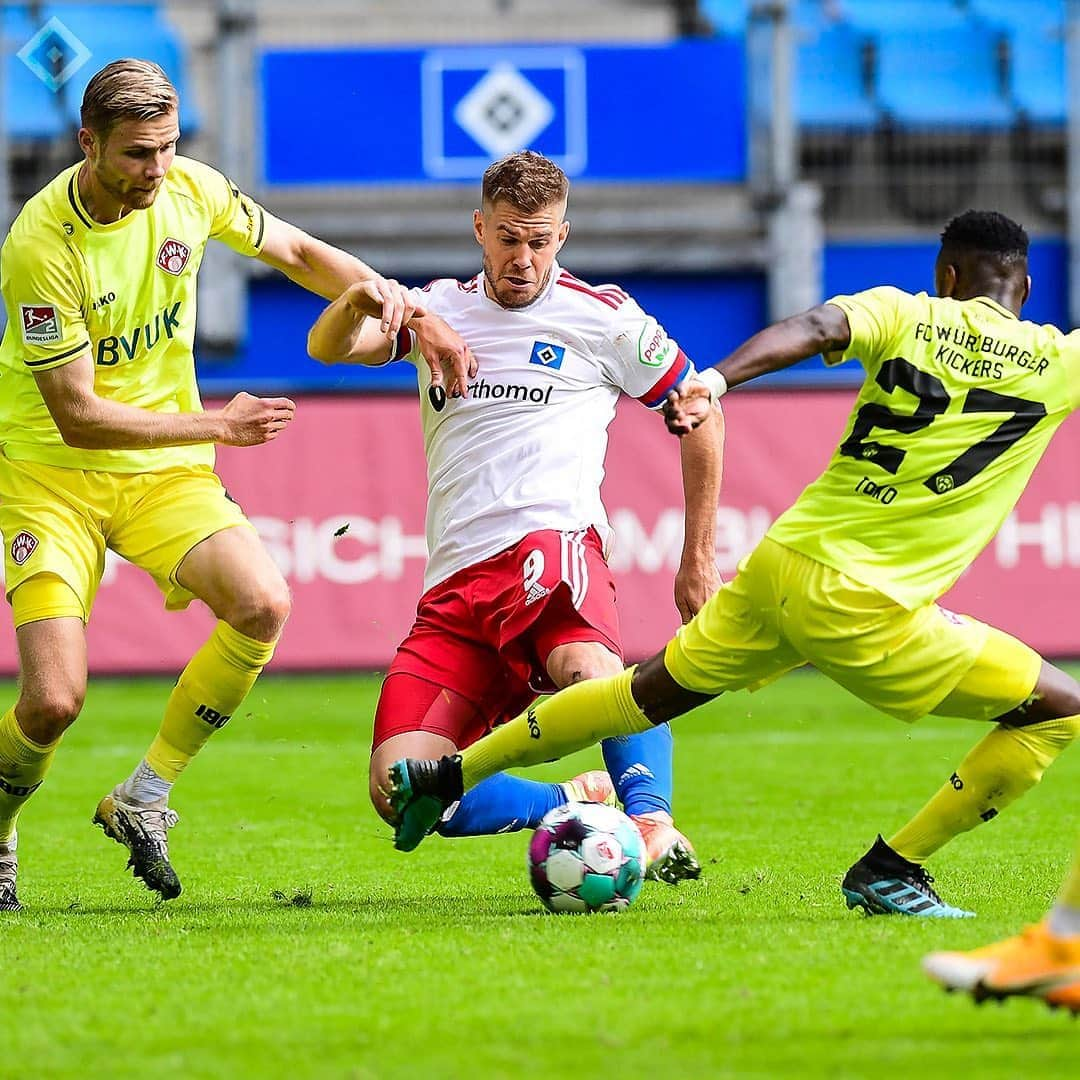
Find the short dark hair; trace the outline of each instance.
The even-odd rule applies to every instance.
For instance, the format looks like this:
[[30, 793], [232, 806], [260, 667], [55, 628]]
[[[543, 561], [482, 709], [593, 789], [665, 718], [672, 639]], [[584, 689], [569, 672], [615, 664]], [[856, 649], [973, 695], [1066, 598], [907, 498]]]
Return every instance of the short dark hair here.
[[81, 109], [81, 124], [97, 134], [107, 136], [114, 125], [122, 120], [151, 120], [178, 109], [178, 93], [161, 67], [150, 61], [134, 58], [124, 58], [108, 64], [92, 77], [85, 88]]
[[950, 220], [941, 234], [941, 250], [951, 252], [975, 252], [997, 256], [1003, 262], [1008, 263], [1026, 260], [1029, 247], [1029, 238], [1023, 227], [1008, 217], [996, 211], [967, 210]]
[[561, 168], [548, 158], [534, 151], [524, 150], [506, 156], [490, 165], [484, 173], [482, 184], [482, 199], [486, 206], [504, 200], [525, 213], [534, 213], [552, 204], [566, 199], [570, 183]]

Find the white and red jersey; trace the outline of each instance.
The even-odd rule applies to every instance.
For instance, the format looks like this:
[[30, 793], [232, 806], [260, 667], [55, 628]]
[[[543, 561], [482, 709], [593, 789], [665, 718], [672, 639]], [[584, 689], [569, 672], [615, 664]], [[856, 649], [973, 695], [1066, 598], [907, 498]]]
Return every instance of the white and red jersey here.
[[609, 427], [620, 391], [658, 409], [670, 389], [694, 372], [691, 362], [661, 326], [616, 285], [591, 286], [554, 264], [547, 288], [526, 309], [507, 310], [486, 295], [482, 273], [468, 282], [440, 279], [425, 288], [424, 304], [465, 338], [479, 365], [466, 396], [429, 394], [430, 373], [408, 331], [401, 334], [393, 359], [408, 358], [417, 366], [428, 477], [426, 536], [429, 553], [425, 589], [543, 529], [576, 530], [595, 526], [607, 545], [610, 531], [600, 496]]

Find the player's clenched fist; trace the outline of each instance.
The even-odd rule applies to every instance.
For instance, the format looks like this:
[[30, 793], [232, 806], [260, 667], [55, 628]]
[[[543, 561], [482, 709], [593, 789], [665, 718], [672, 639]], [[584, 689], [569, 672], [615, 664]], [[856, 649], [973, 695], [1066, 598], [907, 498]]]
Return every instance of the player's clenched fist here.
[[221, 410], [225, 421], [225, 434], [219, 441], [227, 445], [242, 446], [259, 445], [273, 440], [293, 418], [296, 407], [293, 401], [285, 397], [265, 398], [256, 397], [245, 392], [240, 392]]
[[713, 397], [707, 386], [692, 378], [682, 383], [669, 393], [663, 407], [663, 413], [668, 431], [680, 437], [696, 429], [709, 415], [713, 408]]

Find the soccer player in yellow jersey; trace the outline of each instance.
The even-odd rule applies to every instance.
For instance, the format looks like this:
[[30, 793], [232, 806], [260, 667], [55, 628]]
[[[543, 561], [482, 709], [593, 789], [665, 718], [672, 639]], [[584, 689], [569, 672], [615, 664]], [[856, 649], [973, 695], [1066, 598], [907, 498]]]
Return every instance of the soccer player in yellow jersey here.
[[1042, 999], [1052, 1008], [1064, 1007], [1080, 1015], [1080, 854], [1079, 850], [1055, 904], [1043, 920], [1014, 937], [969, 952], [935, 952], [924, 957], [923, 966], [927, 975], [948, 989], [967, 991], [978, 1002], [1015, 996], [1027, 996]]
[[16, 818], [45, 775], [61, 735], [81, 711], [87, 679], [85, 629], [109, 548], [153, 575], [172, 610], [200, 598], [218, 618], [215, 630], [181, 675], [169, 699], [159, 732], [134, 773], [100, 801], [95, 818], [109, 836], [129, 848], [134, 874], [164, 898], [175, 897], [181, 886], [168, 860], [166, 831], [177, 819], [167, 802], [171, 784], [212, 733], [229, 720], [271, 655], [291, 605], [287, 584], [237, 505], [229, 499], [213, 471], [214, 443], [248, 446], [277, 438], [295, 413], [291, 400], [238, 394], [222, 409], [202, 411], [193, 362], [196, 275], [208, 238], [267, 262], [304, 287], [329, 299], [357, 281], [385, 332], [396, 332], [403, 322], [432, 339], [433, 355], [454, 367], [463, 387], [469, 352], [447, 328], [415, 307], [408, 292], [352, 257], [269, 215], [213, 168], [175, 155], [178, 132], [176, 91], [156, 64], [122, 59], [96, 73], [84, 93], [79, 141], [86, 160], [66, 170], [26, 203], [0, 251], [0, 276], [8, 323], [0, 351], [0, 529], [4, 538], [5, 586], [16, 626], [21, 675], [18, 701], [0, 715], [0, 910], [16, 910]]
[[808, 662], [866, 702], [906, 722], [931, 713], [994, 723], [924, 808], [887, 843], [882, 838], [848, 871], [842, 886], [848, 904], [873, 912], [956, 918], [969, 914], [940, 900], [923, 863], [952, 837], [994, 817], [1035, 783], [1080, 730], [1080, 685], [1019, 641], [977, 620], [948, 611], [935, 603], [988, 542], [1013, 507], [1057, 426], [1080, 404], [1080, 337], [1019, 320], [1030, 289], [1025, 230], [999, 213], [968, 211], [945, 227], [935, 269], [937, 298], [884, 286], [833, 300], [760, 332], [669, 398], [666, 422], [677, 435], [694, 429], [727, 388], [821, 352], [831, 363], [857, 357], [867, 373], [839, 447], [826, 469], [776, 522], [738, 571], [658, 655], [614, 678], [592, 681], [562, 691], [463, 751], [438, 762], [403, 760], [391, 768], [390, 795], [399, 814], [398, 845], [406, 850], [420, 842], [433, 812], [494, 771], [553, 759], [602, 738], [648, 729], [728, 690], [757, 687]]

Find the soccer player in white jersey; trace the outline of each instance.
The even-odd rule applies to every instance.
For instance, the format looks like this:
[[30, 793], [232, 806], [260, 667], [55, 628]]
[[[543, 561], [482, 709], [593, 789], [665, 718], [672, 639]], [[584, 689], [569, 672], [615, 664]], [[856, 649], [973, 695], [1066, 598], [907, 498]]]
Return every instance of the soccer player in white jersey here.
[[440, 320], [422, 317], [409, 293], [352, 257], [273, 217], [208, 165], [177, 156], [178, 95], [159, 66], [127, 58], [96, 72], [85, 89], [79, 142], [86, 159], [64, 171], [28, 201], [13, 224], [0, 254], [0, 274], [8, 321], [0, 352], [0, 526], [4, 538], [6, 595], [13, 609], [21, 671], [18, 701], [0, 715], [0, 910], [18, 910], [16, 821], [23, 806], [42, 783], [62, 734], [81, 711], [87, 680], [85, 629], [109, 547], [153, 575], [171, 610], [201, 599], [219, 619], [213, 633], [184, 670], [170, 696], [158, 734], [132, 775], [101, 800], [94, 820], [128, 849], [134, 874], [165, 899], [178, 895], [181, 885], [169, 862], [166, 831], [177, 819], [167, 800], [172, 783], [213, 733], [229, 720], [270, 658], [291, 606], [286, 583], [236, 503], [229, 499], [213, 471], [214, 443], [253, 446], [275, 439], [294, 416], [291, 400], [238, 394], [223, 409], [202, 410], [194, 370], [195, 280], [206, 243], [211, 237], [269, 264], [308, 290], [329, 298], [359, 281], [387, 331], [411, 319], [429, 357], [451, 360], [464, 386], [468, 351]]
[[[483, 271], [470, 281], [439, 280], [428, 286], [422, 303], [462, 335], [477, 361], [479, 374], [462, 395], [430, 386], [422, 346], [406, 328], [393, 348], [366, 317], [376, 311], [362, 290], [349, 290], [323, 312], [309, 335], [310, 355], [325, 362], [379, 364], [406, 357], [418, 365], [429, 488], [427, 519], [429, 561], [416, 621], [390, 667], [376, 711], [369, 794], [380, 816], [396, 821], [382, 788], [389, 764], [404, 755], [439, 756], [464, 748], [544, 692], [623, 669], [614, 587], [605, 556], [610, 532], [600, 494], [609, 425], [621, 392], [655, 409], [694, 369], [676, 342], [619, 287], [587, 285], [560, 267], [555, 258], [567, 237], [567, 177], [552, 161], [526, 150], [490, 165], [483, 178], [481, 208], [474, 213], [474, 231], [483, 253]], [[479, 786], [441, 817], [437, 830], [445, 836], [479, 835], [535, 826], [546, 811], [571, 799], [619, 800], [644, 834], [652, 877], [672, 882], [698, 875], [700, 868], [690, 843], [674, 826], [671, 814], [671, 731], [663, 725], [638, 736], [603, 743], [607, 774], [595, 771], [563, 784], [547, 784], [502, 774]], [[693, 616], [719, 584], [714, 558], [714, 521], [721, 474], [722, 427], [719, 414], [681, 444], [686, 507], [685, 543], [675, 585], [676, 604], [684, 621]], [[397, 845], [406, 850], [421, 840], [398, 832]]]
[[924, 807], [887, 841], [881, 836], [844, 877], [841, 887], [848, 905], [876, 914], [955, 918], [972, 914], [942, 901], [924, 864], [952, 838], [995, 818], [1034, 785], [1080, 732], [1080, 683], [1005, 632], [936, 603], [993, 536], [1015, 504], [1056, 429], [1080, 406], [1080, 335], [1024, 321], [1019, 316], [1029, 293], [1028, 236], [1018, 224], [995, 212], [967, 211], [946, 226], [935, 268], [936, 297], [882, 286], [832, 300], [757, 333], [717, 365], [682, 384], [666, 406], [668, 427], [679, 435], [712, 418], [716, 398], [729, 387], [822, 352], [830, 363], [857, 358], [866, 374], [842, 440], [827, 468], [774, 524], [737, 572], [657, 655], [614, 679], [601, 679], [557, 693], [453, 757], [395, 763], [388, 778], [391, 800], [411, 834], [421, 833], [431, 815], [497, 770], [551, 760], [602, 737], [650, 729], [726, 691], [760, 686], [807, 662], [870, 705], [905, 722], [930, 714], [994, 722]]

